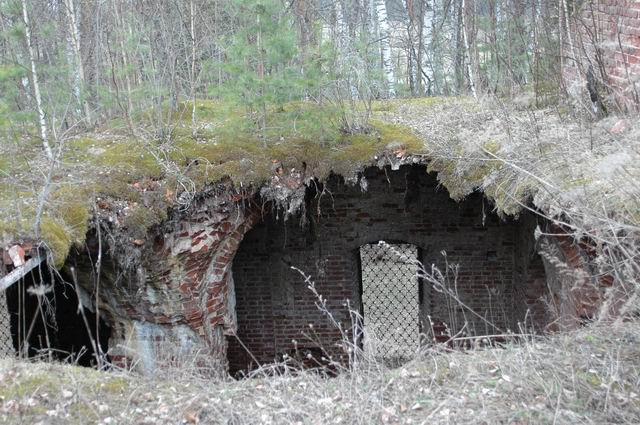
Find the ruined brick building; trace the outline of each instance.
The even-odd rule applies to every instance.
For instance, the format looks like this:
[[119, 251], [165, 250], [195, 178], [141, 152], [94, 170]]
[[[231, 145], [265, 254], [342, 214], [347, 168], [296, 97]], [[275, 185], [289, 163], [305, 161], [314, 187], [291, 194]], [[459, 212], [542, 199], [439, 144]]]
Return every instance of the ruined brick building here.
[[[505, 335], [511, 332], [548, 330], [574, 326], [593, 317], [601, 299], [601, 289], [612, 284], [610, 277], [589, 273], [590, 246], [564, 235], [562, 229], [551, 225], [529, 204], [517, 216], [499, 217], [480, 189], [457, 203], [439, 183], [437, 174], [426, 170], [429, 158], [392, 155], [348, 176], [334, 175], [322, 182], [291, 169], [276, 175], [262, 187], [240, 188], [225, 179], [206, 187], [186, 209], [172, 209], [166, 219], [152, 228], [143, 240], [132, 237], [117, 227], [122, 209], [117, 202], [96, 211], [102, 225], [89, 230], [86, 247], [76, 247], [58, 273], [36, 266], [21, 283], [11, 286], [6, 293], [14, 349], [19, 348], [28, 334], [31, 348], [45, 347], [45, 337], [59, 350], [71, 352], [91, 346], [90, 333], [113, 363], [132, 365], [148, 373], [167, 364], [184, 364], [223, 372], [244, 370], [291, 355], [296, 349], [319, 350], [337, 358], [344, 354], [337, 345], [342, 335], [317, 305], [321, 295], [327, 308], [344, 329], [353, 329], [354, 312], [362, 316], [360, 325], [384, 341], [391, 335], [411, 352], [423, 344], [449, 340], [450, 336]], [[587, 90], [589, 69], [606, 88], [607, 102], [628, 110], [637, 106], [640, 2], [608, 0], [580, 10], [585, 28], [575, 28], [567, 47], [576, 61], [566, 65], [567, 76], [582, 90]], [[26, 290], [39, 280], [54, 285], [47, 296], [55, 302], [56, 331], [49, 336], [34, 318], [41, 313], [35, 298]], [[1, 273], [20, 269], [5, 249]], [[38, 259], [39, 251], [26, 249], [26, 258]], [[424, 264], [428, 276], [418, 276], [418, 263]], [[79, 301], [85, 306], [83, 318], [76, 313]], [[381, 249], [380, 240], [390, 244], [393, 250]], [[91, 350], [80, 361], [91, 364]], [[315, 294], [304, 276], [314, 281]], [[396, 349], [395, 356], [410, 354]], [[365, 337], [356, 340], [366, 347]]]
[[[60, 350], [77, 350], [80, 345], [90, 346], [85, 326], [75, 313], [79, 299], [65, 282], [81, 282], [80, 297], [93, 334], [114, 363], [133, 364], [147, 373], [165, 364], [187, 362], [222, 371], [245, 370], [295, 353], [297, 349], [322, 350], [323, 354], [340, 360], [340, 332], [317, 306], [319, 294], [326, 300], [326, 308], [345, 329], [353, 329], [351, 310], [363, 316], [364, 329], [403, 348], [393, 356], [401, 357], [417, 350], [421, 344], [448, 340], [450, 336], [503, 335], [513, 332], [541, 330], [589, 318], [595, 306], [571, 301], [562, 292], [562, 279], [576, 277], [570, 273], [560, 277], [540, 253], [544, 243], [534, 239], [534, 228], [548, 225], [528, 211], [515, 218], [498, 218], [480, 193], [456, 203], [422, 164], [366, 168], [355, 183], [334, 174], [327, 182], [308, 185], [294, 179], [280, 180], [270, 188], [287, 191], [290, 202], [279, 206], [254, 192], [238, 193], [228, 184], [220, 184], [201, 196], [187, 212], [176, 212], [149, 236], [150, 244], [120, 246], [103, 254], [98, 309], [102, 320], [97, 323], [90, 289], [100, 242], [98, 232], [92, 231], [87, 242], [88, 252], [78, 251], [70, 256], [59, 275], [46, 278], [55, 284], [56, 315], [60, 333], [52, 336]], [[24, 292], [29, 280], [41, 277], [31, 272], [25, 286], [14, 285], [8, 293], [10, 311], [16, 315], [21, 307], [28, 318], [38, 314], [36, 301]], [[580, 268], [585, 254], [572, 242], [553, 238], [543, 241], [556, 247], [556, 255], [571, 267]], [[417, 275], [416, 260], [424, 264], [429, 273], [434, 265], [442, 273], [437, 282]], [[380, 249], [378, 241], [386, 241], [403, 255]], [[294, 266], [314, 281], [316, 294], [309, 289], [304, 277]], [[14, 333], [25, 334], [25, 324], [14, 323]], [[81, 360], [88, 365], [92, 361], [90, 353]], [[32, 334], [42, 338], [42, 329]]]
[[640, 3], [636, 0], [601, 0], [593, 1], [576, 2], [567, 12], [566, 20], [571, 29], [563, 39], [564, 53], [563, 63], [570, 93], [575, 95], [587, 91], [591, 101], [613, 110], [640, 111]]
[[[444, 189], [439, 189], [435, 177], [427, 174], [422, 166], [405, 166], [396, 171], [374, 168], [365, 171], [360, 185], [348, 186], [336, 176], [318, 191], [310, 190], [305, 217], [278, 218], [278, 211], [266, 211], [260, 223], [247, 233], [234, 259], [232, 268], [236, 298], [237, 334], [258, 362], [267, 362], [295, 348], [294, 339], [299, 346], [315, 345], [317, 337], [325, 348], [334, 347], [341, 335], [316, 306], [317, 298], [294, 267], [311, 276], [318, 292], [327, 299], [327, 308], [349, 329], [350, 317], [344, 302], [364, 316], [364, 326], [382, 326], [379, 337], [399, 332], [392, 340], [417, 348], [420, 332], [438, 338], [439, 326], [445, 324], [467, 335], [502, 334], [518, 330], [518, 323], [524, 323], [527, 310], [529, 315], [529, 326], [545, 326], [546, 314], [534, 291], [545, 285], [544, 265], [534, 248], [533, 229], [535, 218], [529, 217], [518, 220], [501, 220], [491, 212], [481, 196], [474, 196], [459, 204], [451, 200]], [[416, 271], [410, 260], [418, 260], [427, 266], [436, 265], [446, 276], [442, 283], [452, 289], [468, 309], [446, 295], [445, 289], [425, 280], [413, 279]], [[254, 360], [234, 336], [229, 341], [228, 356], [232, 370], [241, 369]], [[408, 259], [387, 253], [375, 245], [382, 240], [398, 248]], [[407, 264], [405, 271], [393, 263]], [[388, 290], [383, 291], [375, 285], [384, 285]], [[466, 321], [468, 328], [463, 330], [460, 325]], [[375, 311], [377, 305], [384, 311]], [[459, 268], [446, 268], [456, 264]]]

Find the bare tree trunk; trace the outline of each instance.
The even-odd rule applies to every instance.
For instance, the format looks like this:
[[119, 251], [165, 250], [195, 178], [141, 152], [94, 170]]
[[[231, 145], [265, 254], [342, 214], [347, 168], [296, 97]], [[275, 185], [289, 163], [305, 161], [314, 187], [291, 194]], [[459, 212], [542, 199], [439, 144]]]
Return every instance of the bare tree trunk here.
[[512, 61], [513, 49], [512, 37], [511, 22], [512, 16], [509, 4], [509, 0], [505, 0], [505, 6], [506, 14], [505, 18], [506, 22], [505, 23], [507, 30], [507, 61], [509, 78], [510, 80], [507, 88], [509, 92], [509, 96], [511, 96], [513, 86], [515, 79], [513, 69], [513, 59]]
[[35, 54], [32, 41], [31, 30], [27, 7], [26, 0], [21, 0], [22, 5], [23, 19], [25, 26], [25, 40], [27, 45], [30, 62], [32, 81], [34, 94], [39, 120], [40, 134], [45, 152], [49, 160], [53, 160], [53, 154], [49, 143], [47, 125], [39, 86]]
[[127, 115], [129, 122], [131, 119], [131, 114], [133, 109], [132, 98], [132, 87], [129, 69], [129, 62], [123, 37], [120, 33], [120, 31], [124, 30], [124, 21], [119, 10], [119, 2], [114, 2], [114, 8], [117, 25], [119, 26], [120, 30], [117, 36], [120, 49], [122, 63], [124, 72], [127, 95]]
[[494, 91], [496, 91], [500, 80], [500, 60], [498, 50], [497, 22], [497, 12], [496, 10], [497, 4], [496, 0], [489, 0], [489, 11], [491, 23], [490, 44], [492, 47], [493, 56], [492, 60], [496, 66], [495, 73], [496, 73]]
[[536, 105], [539, 105], [540, 89], [540, 83], [539, 79], [540, 75], [539, 66], [539, 37], [538, 30], [537, 26], [539, 21], [539, 10], [537, 0], [532, 0], [532, 21], [533, 43], [533, 69], [532, 73], [534, 88], [534, 93], [536, 101]]
[[[427, 93], [431, 95], [431, 82], [433, 86], [433, 91], [437, 94], [442, 94], [445, 92], [446, 82], [446, 78], [444, 78], [444, 87], [441, 87], [440, 80], [441, 58], [437, 56], [437, 52], [440, 42], [440, 32], [441, 26], [438, 25], [439, 13], [438, 15], [439, 0], [433, 0], [433, 11], [431, 17], [427, 19], [430, 37], [425, 53], [427, 57], [427, 60], [430, 65], [432, 80], [427, 82], [428, 84]], [[445, 12], [443, 9], [443, 21], [444, 19]]]
[[84, 66], [81, 54], [80, 34], [78, 28], [77, 18], [74, 5], [74, 0], [65, 0], [65, 6], [68, 19], [69, 33], [72, 43], [76, 64], [76, 69], [75, 88], [78, 98], [78, 102], [82, 104], [85, 118], [88, 127], [91, 127], [93, 123], [89, 102], [84, 95], [86, 86], [86, 82]]
[[473, 65], [471, 62], [473, 55], [470, 50], [469, 43], [469, 37], [467, 34], [468, 29], [466, 16], [467, 12], [467, 4], [466, 0], [462, 0], [461, 10], [462, 16], [462, 37], [464, 41], [464, 47], [465, 61], [467, 65], [467, 75], [469, 75], [469, 87], [474, 98], [477, 99], [478, 95], [476, 91], [475, 75], [473, 71]]
[[461, 8], [462, 18], [462, 29], [464, 44], [465, 60], [469, 79], [469, 83], [470, 89], [474, 98], [477, 99], [477, 94], [475, 84], [474, 74], [472, 65], [471, 60], [473, 56], [470, 51], [470, 47], [468, 39], [466, 21], [465, 14], [466, 16], [466, 0], [462, 0]]
[[[102, 78], [102, 59], [103, 55], [102, 27], [102, 7], [99, 1], [94, 4], [93, 15], [94, 15], [93, 40], [94, 44], [93, 59], [93, 85], [97, 93], [97, 88], [100, 87]], [[97, 113], [99, 116], [104, 114], [104, 106]]]
[[260, 106], [260, 130], [262, 138], [263, 147], [267, 148], [266, 131], [267, 105], [264, 98], [265, 92], [264, 86], [265, 68], [265, 59], [263, 54], [262, 41], [262, 24], [260, 19], [260, 15], [258, 12], [256, 20], [258, 30], [256, 38], [257, 48], [259, 53], [259, 57], [257, 66], [258, 75], [260, 82], [259, 86]]
[[195, 0], [190, 0], [190, 24], [191, 46], [191, 57], [190, 82], [192, 109], [191, 113], [192, 117], [192, 136], [195, 138], [197, 134], [197, 126], [196, 103], [196, 45], [195, 22]]
[[571, 33], [571, 27], [570, 25], [568, 9], [566, 0], [562, 0], [562, 4], [566, 26], [567, 34], [567, 39], [569, 43], [573, 61], [575, 66], [576, 59], [577, 57], [575, 51], [573, 40]]
[[395, 97], [396, 93], [395, 88], [395, 71], [392, 59], [390, 39], [391, 35], [389, 25], [385, 0], [376, 0], [376, 8], [378, 24], [380, 29], [381, 42], [382, 65], [387, 85], [387, 89], [389, 97]]
[[464, 38], [463, 31], [464, 26], [463, 21], [463, 16], [462, 1], [456, 1], [457, 7], [457, 12], [456, 16], [457, 24], [455, 27], [456, 35], [455, 57], [454, 70], [456, 81], [456, 89], [459, 94], [464, 91], [464, 61], [465, 55], [463, 39]]
[[408, 17], [407, 34], [408, 80], [412, 96], [422, 95], [422, 53], [423, 44], [422, 40], [423, 34], [422, 35], [423, 21], [424, 17], [422, 11], [423, 0], [418, 0], [419, 10], [419, 18], [416, 14], [416, 5], [413, 0], [405, 0], [405, 11]]
[[418, 42], [416, 58], [417, 63], [418, 67], [418, 72], [417, 85], [416, 89], [419, 95], [422, 96], [424, 95], [423, 82], [423, 76], [424, 72], [423, 63], [424, 43], [425, 9], [425, 0], [419, 0], [419, 7], [417, 21], [417, 38]]

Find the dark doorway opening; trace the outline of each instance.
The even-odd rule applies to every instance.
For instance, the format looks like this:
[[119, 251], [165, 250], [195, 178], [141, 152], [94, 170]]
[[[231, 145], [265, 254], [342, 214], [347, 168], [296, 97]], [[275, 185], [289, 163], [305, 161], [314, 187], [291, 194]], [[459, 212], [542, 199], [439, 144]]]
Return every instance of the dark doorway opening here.
[[96, 318], [95, 314], [85, 306], [83, 310], [86, 322], [78, 308], [78, 296], [73, 286], [65, 276], [50, 270], [44, 264], [28, 274], [23, 279], [6, 290], [7, 306], [10, 317], [11, 335], [15, 352], [28, 357], [40, 357], [72, 362], [79, 365], [90, 367], [97, 365], [95, 346], [104, 355], [107, 351], [111, 330], [105, 321]]
[[[263, 211], [263, 220], [245, 235], [232, 262], [238, 337], [229, 336], [227, 353], [230, 371], [253, 369], [256, 364], [268, 364], [294, 349], [303, 347], [308, 353], [320, 347], [337, 359], [342, 353], [342, 336], [319, 310], [315, 298], [300, 275], [292, 270], [292, 265], [312, 277], [317, 292], [323, 296], [332, 315], [346, 328], [359, 330], [360, 324], [354, 324], [350, 309], [357, 309], [364, 317], [362, 328], [372, 335], [378, 327], [380, 344], [370, 352], [394, 365], [411, 356], [423, 345], [450, 341], [452, 336], [470, 337], [485, 336], [513, 329], [525, 318], [535, 324], [546, 323], [544, 305], [539, 299], [545, 288], [544, 271], [534, 256], [537, 248], [533, 233], [538, 223], [534, 215], [523, 213], [518, 220], [502, 220], [495, 214], [487, 212], [487, 203], [480, 193], [469, 195], [463, 202], [454, 202], [446, 191], [440, 190], [437, 177], [422, 166], [402, 166], [399, 170], [368, 168], [362, 173], [360, 185], [351, 186], [338, 176], [327, 179], [321, 191], [307, 191], [304, 216], [284, 221], [277, 209]], [[386, 241], [413, 261], [417, 259], [431, 271], [439, 270], [438, 285], [426, 278], [421, 283], [413, 266], [376, 251], [379, 239]], [[354, 342], [367, 349], [367, 335], [356, 334]], [[371, 292], [385, 282], [382, 294]]]

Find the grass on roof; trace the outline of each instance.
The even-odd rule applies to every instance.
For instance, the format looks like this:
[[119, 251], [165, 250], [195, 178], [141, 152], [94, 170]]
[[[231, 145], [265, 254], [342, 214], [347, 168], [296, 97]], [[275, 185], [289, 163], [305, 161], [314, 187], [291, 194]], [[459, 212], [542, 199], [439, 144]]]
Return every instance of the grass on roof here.
[[[406, 154], [423, 152], [423, 143], [408, 128], [372, 119], [369, 131], [358, 134], [344, 134], [339, 129], [340, 111], [331, 107], [302, 102], [294, 102], [269, 111], [266, 128], [261, 132], [256, 129], [249, 113], [212, 101], [197, 101], [197, 130], [194, 136], [191, 124], [191, 104], [185, 101], [172, 116], [169, 136], [163, 140], [152, 140], [106, 130], [78, 136], [65, 142], [59, 166], [55, 172], [42, 220], [41, 239], [50, 248], [57, 265], [62, 264], [72, 244], [82, 242], [97, 196], [126, 201], [128, 212], [123, 224], [130, 232], [132, 238], [141, 238], [149, 227], [162, 221], [178, 193], [176, 181], [187, 178], [200, 190], [206, 185], [228, 178], [236, 184], [260, 186], [274, 174], [274, 164], [281, 164], [285, 170], [306, 166], [306, 176], [324, 179], [331, 173], [349, 174], [369, 163], [375, 155], [387, 150], [400, 150]], [[28, 144], [8, 143], [0, 146], [4, 153], [0, 158], [0, 240], [3, 244], [35, 237], [33, 225], [46, 170], [38, 140], [31, 139]]]

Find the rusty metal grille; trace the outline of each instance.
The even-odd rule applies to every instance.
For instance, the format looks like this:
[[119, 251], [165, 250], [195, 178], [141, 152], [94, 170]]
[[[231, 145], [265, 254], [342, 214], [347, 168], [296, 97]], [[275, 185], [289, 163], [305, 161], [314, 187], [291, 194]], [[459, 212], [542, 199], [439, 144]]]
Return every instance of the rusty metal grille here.
[[10, 322], [10, 318], [7, 304], [6, 291], [0, 291], [0, 358], [12, 356], [14, 355], [14, 349], [12, 341]]
[[410, 261], [418, 259], [418, 248], [410, 244], [370, 244], [360, 247], [360, 255], [362, 286], [363, 321], [365, 333], [363, 344], [365, 351], [372, 352], [378, 358], [394, 362], [409, 358], [415, 353], [420, 344], [419, 313], [419, 283], [416, 266]]

